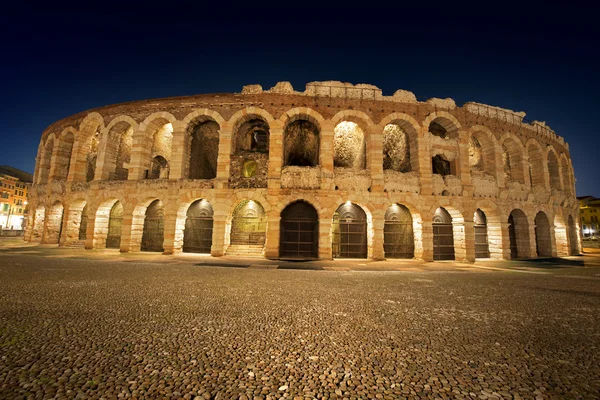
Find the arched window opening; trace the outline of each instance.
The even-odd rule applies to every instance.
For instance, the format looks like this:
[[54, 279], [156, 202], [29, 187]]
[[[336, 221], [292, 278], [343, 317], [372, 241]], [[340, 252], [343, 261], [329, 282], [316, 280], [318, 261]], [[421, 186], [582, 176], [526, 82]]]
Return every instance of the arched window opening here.
[[164, 210], [162, 202], [157, 199], [152, 202], [147, 208], [145, 214], [143, 230], [141, 246], [141, 251], [149, 251], [160, 252], [164, 251], [163, 247], [164, 235]]
[[332, 246], [333, 258], [367, 258], [368, 253], [367, 234], [367, 218], [365, 213], [360, 206], [350, 202], [346, 202], [338, 207], [333, 217]]
[[114, 169], [109, 174], [109, 180], [127, 180], [128, 178], [131, 158], [131, 154], [133, 143], [133, 128], [129, 125], [116, 139], [116, 145], [118, 146], [116, 150], [115, 163]]
[[552, 251], [551, 236], [549, 220], [544, 212], [540, 211], [535, 218], [535, 227], [536, 247], [537, 257], [549, 257], [552, 255]]
[[234, 136], [234, 140], [232, 144], [232, 149], [234, 150], [234, 154], [238, 154], [242, 152], [255, 152], [268, 153], [269, 147], [269, 126], [266, 121], [260, 118], [253, 118], [241, 124]]
[[169, 175], [169, 165], [171, 158], [173, 134], [173, 128], [171, 123], [163, 123], [158, 126], [152, 138], [153, 139], [148, 168], [144, 177], [147, 179], [168, 179]]
[[316, 125], [310, 121], [301, 119], [291, 122], [286, 128], [284, 134], [284, 165], [289, 166], [314, 167], [319, 165], [319, 131]]
[[529, 225], [526, 216], [522, 210], [516, 209], [511, 212], [508, 219], [509, 229], [509, 244], [511, 256], [511, 259], [525, 258], [529, 257], [530, 248], [529, 235]]
[[399, 172], [411, 172], [411, 164], [409, 143], [407, 134], [398, 124], [389, 124], [384, 127], [383, 134], [383, 166], [384, 170], [393, 170]]
[[236, 208], [233, 213], [230, 238], [230, 244], [236, 246], [256, 246], [261, 248], [264, 246], [266, 238], [266, 215], [264, 209], [260, 203], [252, 200], [247, 200], [240, 203]]
[[566, 158], [562, 157], [561, 158], [561, 172], [563, 180], [563, 190], [565, 190], [569, 195], [572, 191], [572, 184], [571, 173], [568, 162], [567, 163]]
[[68, 132], [59, 139], [59, 143], [57, 151], [55, 168], [54, 169], [54, 179], [59, 180], [66, 180], [68, 176], [74, 141], [74, 136], [72, 132]]
[[453, 233], [452, 218], [445, 208], [439, 207], [434, 214], [432, 228], [433, 226], [433, 260], [455, 260], [454, 240]]
[[247, 120], [240, 125], [234, 133], [232, 139], [230, 173], [229, 184], [230, 188], [260, 188], [267, 187], [267, 182], [269, 142], [269, 125], [261, 117], [255, 116], [247, 116]]
[[444, 156], [438, 154], [432, 158], [432, 174], [438, 174], [444, 176], [449, 175], [453, 175], [453, 170], [452, 172], [453, 166], [450, 161], [446, 160]]
[[385, 213], [384, 236], [384, 250], [386, 258], [394, 258], [405, 259], [414, 257], [414, 244], [413, 221], [412, 216], [407, 207], [399, 204], [392, 204]]
[[81, 215], [79, 225], [78, 239], [81, 240], [85, 240], [87, 236], [88, 214], [88, 205], [86, 204], [83, 208], [81, 212]]
[[474, 214], [474, 223], [475, 245], [475, 258], [490, 258], [487, 224], [487, 219], [483, 211], [478, 208]]
[[219, 141], [219, 125], [214, 121], [208, 121], [198, 124], [193, 130], [191, 136], [190, 164], [189, 171], [189, 179], [213, 179], [216, 177]]
[[471, 171], [479, 171], [483, 172], [485, 170], [484, 165], [484, 159], [483, 150], [481, 145], [479, 141], [475, 136], [471, 136], [469, 143], [469, 164]]
[[334, 167], [341, 168], [366, 169], [366, 150], [365, 137], [363, 131], [356, 123], [349, 121], [342, 121], [334, 128]]
[[148, 172], [147, 179], [164, 179], [168, 178], [169, 172], [169, 166], [167, 161], [164, 157], [160, 156], [155, 156], [152, 161], [151, 168]]
[[188, 209], [186, 218], [182, 251], [196, 253], [210, 253], [212, 244], [213, 220], [213, 209], [210, 203], [205, 198], [192, 203]]
[[507, 183], [512, 180], [511, 167], [511, 159], [510, 154], [506, 145], [502, 145], [502, 160], [503, 166], [504, 182]]
[[554, 152], [551, 150], [548, 154], [548, 169], [550, 185], [551, 189], [560, 190], [561, 188], [560, 171], [557, 158]]
[[41, 184], [47, 184], [48, 180], [51, 164], [52, 155], [54, 147], [54, 139], [52, 138], [47, 139], [47, 140], [42, 153], [41, 160], [39, 168], [39, 172], [38, 183]]
[[314, 207], [308, 203], [303, 201], [297, 201], [289, 205], [281, 212], [280, 231], [280, 258], [303, 259], [307, 259], [318, 258], [318, 241], [319, 237], [318, 220], [318, 214]]
[[432, 134], [439, 137], [444, 138], [448, 137], [448, 133], [447, 129], [438, 122], [434, 121], [432, 121], [429, 126], [428, 131]]
[[95, 172], [97, 160], [99, 144], [100, 140], [100, 129], [99, 127], [90, 139], [89, 150], [88, 154], [86, 156], [86, 182], [89, 182], [95, 179]]
[[531, 187], [545, 187], [544, 172], [543, 163], [543, 159], [541, 151], [536, 145], [530, 144], [528, 147], [529, 169], [529, 179]]
[[117, 200], [110, 209], [108, 225], [108, 232], [106, 240], [106, 248], [114, 248], [119, 249], [121, 240], [121, 231], [123, 216], [123, 208], [122, 204]]

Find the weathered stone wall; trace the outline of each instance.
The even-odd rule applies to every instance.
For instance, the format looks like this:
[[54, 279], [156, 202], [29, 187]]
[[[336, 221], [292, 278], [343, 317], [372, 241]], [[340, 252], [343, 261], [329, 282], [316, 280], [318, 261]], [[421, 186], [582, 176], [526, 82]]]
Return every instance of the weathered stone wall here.
[[[450, 211], [457, 235], [455, 243], [457, 257], [469, 260], [474, 258], [473, 216], [478, 207], [487, 215], [491, 254], [498, 258], [510, 258], [507, 218], [514, 209], [521, 210], [532, 228], [536, 214], [543, 211], [550, 221], [577, 218], [573, 171], [567, 144], [543, 123], [523, 124], [523, 114], [470, 102], [459, 108], [452, 99], [432, 99], [420, 103], [411, 92], [401, 91], [385, 97], [379, 88], [331, 81], [309, 83], [304, 92], [295, 91], [289, 83], [281, 82], [267, 91], [256, 85], [244, 88], [241, 94], [202, 95], [118, 104], [84, 112], [52, 124], [42, 135], [37, 159], [35, 183], [30, 201], [33, 210], [27, 237], [53, 243], [57, 241], [57, 210], [64, 208], [63, 227], [69, 232], [61, 244], [73, 241], [83, 207], [88, 213], [86, 248], [103, 245], [107, 211], [117, 200], [124, 206], [121, 251], [138, 251], [145, 210], [153, 199], [161, 199], [165, 208], [164, 249], [168, 253], [181, 251], [187, 206], [197, 199], [207, 199], [214, 208], [212, 255], [223, 255], [229, 241], [233, 208], [243, 200], [253, 199], [264, 207], [267, 217], [265, 256], [278, 258], [280, 213], [288, 203], [302, 199], [313, 205], [319, 214], [319, 258], [331, 258], [331, 228], [333, 212], [346, 200], [360, 205], [368, 215], [369, 258], [383, 259], [383, 214], [393, 202], [407, 206], [414, 218], [416, 258], [432, 259], [432, 215], [439, 206]], [[318, 131], [311, 134], [310, 157], [319, 161], [316, 167], [285, 166], [285, 152], [299, 152], [296, 144], [285, 144], [285, 129], [290, 121], [310, 121]], [[200, 150], [193, 150], [191, 136], [199, 121], [213, 124], [210, 159], [213, 164], [216, 156], [216, 176], [212, 179], [187, 179]], [[238, 139], [249, 137], [239, 128], [252, 119], [260, 119], [262, 129], [268, 131], [268, 152], [252, 151]], [[145, 181], [142, 173], [156, 154], [169, 160], [169, 178]], [[361, 128], [361, 138], [356, 144], [344, 140], [353, 135], [342, 135], [336, 146], [336, 128], [344, 121]], [[454, 164], [451, 176], [432, 174], [432, 157], [441, 154]], [[392, 122], [400, 126], [405, 137], [395, 144], [384, 141], [384, 127]], [[573, 236], [562, 231], [556, 239], [544, 242], [552, 254], [567, 247], [563, 242]], [[95, 152], [96, 164], [92, 181], [86, 183], [86, 160]], [[444, 139], [428, 131], [434, 121], [449, 133]], [[482, 149], [469, 153], [469, 142], [476, 133]], [[535, 232], [533, 237], [523, 254], [535, 254]], [[536, 167], [533, 186], [529, 179], [530, 162]], [[397, 164], [386, 162], [386, 154], [396, 157]], [[338, 160], [348, 158], [342, 168], [335, 161], [337, 151]], [[247, 161], [255, 161], [255, 171], [249, 171]], [[90, 139], [98, 132], [96, 148]], [[122, 156], [120, 149], [124, 145], [128, 148]]]

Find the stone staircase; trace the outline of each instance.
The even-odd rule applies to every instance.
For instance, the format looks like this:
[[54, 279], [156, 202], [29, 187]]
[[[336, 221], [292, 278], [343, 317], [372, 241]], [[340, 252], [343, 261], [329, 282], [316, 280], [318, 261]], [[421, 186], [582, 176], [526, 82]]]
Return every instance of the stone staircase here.
[[250, 257], [262, 257], [263, 255], [264, 245], [230, 245], [227, 250], [226, 253], [227, 256]]

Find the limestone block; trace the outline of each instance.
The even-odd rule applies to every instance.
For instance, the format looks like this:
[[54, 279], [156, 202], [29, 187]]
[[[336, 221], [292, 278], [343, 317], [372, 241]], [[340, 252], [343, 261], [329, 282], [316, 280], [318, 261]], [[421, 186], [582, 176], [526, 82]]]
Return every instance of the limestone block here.
[[280, 82], [276, 82], [278, 83], [273, 87], [266, 92], [272, 93], [285, 94], [299, 94], [299, 92], [295, 92], [293, 87], [290, 82], [284, 81]]
[[447, 109], [454, 109], [456, 108], [456, 104], [454, 100], [450, 98], [440, 99], [442, 98], [431, 98], [426, 101], [426, 103], [433, 105], [438, 108]]
[[444, 176], [437, 174], [432, 174], [433, 188], [433, 195], [442, 195], [445, 191], [447, 195], [460, 195], [462, 192], [462, 185], [460, 177], [453, 175], [448, 175]]
[[384, 170], [384, 187], [385, 191], [390, 192], [400, 192], [419, 193], [420, 189], [419, 172], [408, 172], [404, 173], [392, 170]]
[[483, 172], [479, 172], [473, 171], [471, 177], [474, 191], [474, 195], [480, 197], [497, 197], [499, 189], [495, 178], [493, 175]]
[[310, 167], [288, 166], [284, 166], [281, 172], [281, 188], [288, 188], [311, 189], [319, 189], [321, 182], [321, 171], [320, 167]]
[[414, 104], [418, 103], [417, 99], [414, 93], [409, 91], [403, 90], [398, 90], [394, 92], [393, 96], [388, 96], [383, 98], [386, 100], [401, 103], [409, 103]]
[[258, 84], [253, 84], [255, 85], [247, 85], [243, 86], [241, 94], [259, 94], [263, 92], [263, 90], [262, 86]]
[[483, 104], [474, 102], [469, 102], [464, 104], [463, 108], [469, 112], [478, 115], [485, 116], [503, 121], [510, 123], [520, 124], [523, 120], [526, 115], [526, 112], [517, 112], [512, 110]]
[[367, 191], [371, 186], [371, 179], [369, 170], [364, 170], [349, 168], [335, 168], [334, 173], [334, 179], [335, 185], [339, 190], [362, 191]]

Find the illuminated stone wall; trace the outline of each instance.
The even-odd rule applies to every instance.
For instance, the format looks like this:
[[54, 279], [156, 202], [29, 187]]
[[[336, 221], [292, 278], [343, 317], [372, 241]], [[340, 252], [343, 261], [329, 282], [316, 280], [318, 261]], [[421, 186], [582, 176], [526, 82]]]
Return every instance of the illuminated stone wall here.
[[[442, 206], [452, 217], [456, 259], [474, 261], [474, 214], [479, 208], [486, 215], [491, 257], [511, 259], [509, 215], [519, 209], [519, 257], [537, 257], [535, 221], [549, 220], [542, 229], [549, 234], [537, 241], [546, 247], [541, 255], [564, 255], [579, 247], [567, 221], [578, 220], [572, 164], [567, 143], [542, 122], [524, 123], [525, 114], [472, 102], [458, 107], [452, 99], [417, 100], [415, 95], [402, 89], [387, 97], [377, 87], [331, 81], [308, 83], [305, 91], [297, 91], [285, 81], [268, 90], [253, 84], [234, 94], [202, 95], [126, 103], [86, 111], [56, 122], [42, 132], [30, 201], [32, 211], [28, 227], [30, 240], [63, 245], [77, 243], [82, 210], [87, 210], [86, 248], [102, 248], [106, 243], [109, 210], [118, 200], [123, 206], [120, 251], [139, 251], [147, 206], [158, 198], [164, 206], [164, 247], [166, 254], [182, 252], [187, 209], [195, 200], [206, 199], [214, 209], [211, 255], [225, 256], [230, 248], [233, 209], [243, 201], [252, 200], [263, 206], [266, 241], [256, 254], [272, 258], [279, 258], [281, 211], [289, 204], [302, 199], [312, 205], [318, 213], [318, 256], [324, 260], [332, 257], [333, 215], [340, 205], [348, 201], [360, 206], [367, 216], [368, 258], [385, 259], [384, 238], [385, 213], [392, 204], [404, 205], [412, 214], [415, 258], [433, 260], [433, 214]], [[164, 169], [153, 175], [153, 162], [158, 156], [166, 161]], [[205, 134], [194, 142], [193, 137], [205, 128]], [[434, 159], [445, 164], [437, 171]]]

